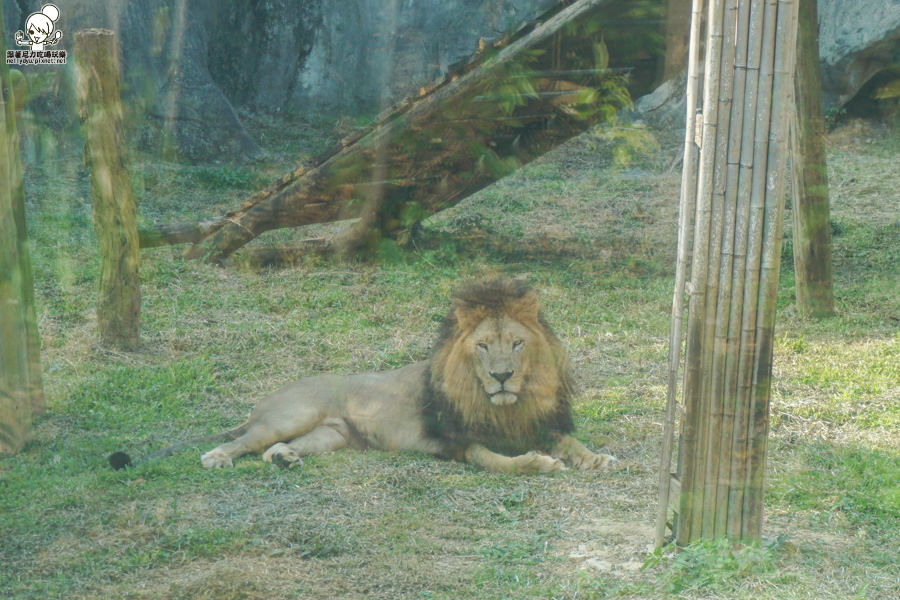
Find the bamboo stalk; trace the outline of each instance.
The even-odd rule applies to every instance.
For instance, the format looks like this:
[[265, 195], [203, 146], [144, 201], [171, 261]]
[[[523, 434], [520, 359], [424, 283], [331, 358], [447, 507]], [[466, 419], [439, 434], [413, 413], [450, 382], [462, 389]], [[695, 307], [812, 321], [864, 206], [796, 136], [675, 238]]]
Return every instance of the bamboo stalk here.
[[723, 21], [724, 40], [721, 47], [716, 141], [712, 196], [712, 216], [710, 238], [709, 274], [706, 291], [706, 314], [704, 328], [704, 397], [708, 398], [708, 421], [707, 444], [704, 452], [706, 456], [706, 467], [704, 475], [704, 496], [701, 537], [709, 539], [714, 537], [715, 511], [718, 499], [717, 481], [720, 444], [719, 434], [724, 407], [723, 397], [718, 389], [715, 366], [724, 352], [724, 343], [719, 344], [715, 332], [722, 329], [719, 316], [720, 312], [726, 312], [727, 308], [718, 304], [721, 281], [721, 267], [723, 260], [722, 245], [727, 236], [725, 229], [726, 216], [725, 193], [728, 170], [729, 131], [733, 90], [737, 15], [737, 0], [726, 0]]
[[695, 196], [695, 188], [689, 183], [696, 181], [697, 148], [694, 142], [697, 96], [699, 88], [699, 38], [701, 26], [700, 14], [702, 10], [703, 0], [694, 0], [692, 7], [687, 80], [686, 85], [686, 122], [683, 167], [679, 207], [676, 273], [671, 315], [668, 360], [666, 418], [664, 427], [659, 486], [659, 503], [656, 525], [656, 546], [660, 547], [664, 541], [669, 499], [672, 452], [677, 404], [677, 392], [679, 365], [681, 358], [684, 297]]
[[739, 537], [741, 528], [740, 502], [735, 503], [740, 497], [741, 490], [735, 488], [742, 485], [742, 480], [737, 484], [733, 478], [734, 463], [741, 460], [737, 453], [741, 445], [740, 412], [737, 408], [738, 399], [740, 355], [741, 350], [744, 290], [749, 236], [750, 206], [754, 160], [754, 144], [757, 121], [756, 116], [759, 93], [759, 74], [762, 51], [765, 0], [753, 0], [749, 8], [747, 39], [747, 49], [741, 142], [739, 157], [739, 176], [737, 185], [735, 234], [732, 273], [731, 311], [729, 316], [725, 364], [724, 393], [729, 399], [729, 407], [733, 407], [730, 422], [731, 434], [729, 456], [729, 462], [720, 468], [720, 478], [727, 482], [728, 498], [724, 519], [725, 533], [730, 537]]
[[[725, 148], [721, 146], [720, 113], [723, 56], [725, 52], [724, 35], [725, 0], [717, 0], [709, 5], [706, 48], [704, 95], [704, 118], [698, 188], [698, 213], [696, 224], [703, 224], [704, 229], [701, 235], [695, 234], [695, 243], [705, 244], [699, 253], [695, 247], [695, 264], [691, 269], [699, 269], [699, 274], [694, 291], [698, 298], [697, 314], [700, 339], [698, 360], [699, 384], [695, 391], [699, 395], [698, 442], [693, 457], [695, 477], [692, 487], [694, 502], [690, 516], [692, 538], [705, 537], [703, 522], [708, 501], [705, 494], [709, 489], [706, 477], [711, 456], [708, 452], [711, 433], [711, 402], [708, 373], [712, 360], [712, 335], [716, 308], [709, 300], [716, 295], [719, 253], [719, 237], [721, 233], [722, 208], [715, 196], [717, 166], [723, 162]], [[686, 362], [692, 359], [686, 355]]]
[[[708, 7], [702, 141], [696, 182], [683, 178], [681, 211], [688, 193], [695, 193], [690, 293], [685, 348], [683, 392], [686, 408], [678, 462], [682, 472], [676, 541], [680, 546], [702, 537], [758, 538], [761, 520], [773, 333], [783, 221], [787, 133], [785, 117], [790, 101], [794, 37], [796, 33], [796, 0], [724, 0]], [[670, 348], [670, 389], [677, 373], [679, 347], [671, 343], [682, 326], [676, 287]], [[686, 259], [685, 232], [679, 229], [679, 259]], [[685, 172], [690, 172], [687, 162], [693, 128], [689, 119]], [[680, 227], [687, 228], [688, 216], [680, 214]], [[668, 468], [661, 472], [660, 486], [667, 482]]]
[[[685, 359], [685, 374], [683, 390], [686, 408], [681, 510], [679, 517], [678, 543], [683, 544], [696, 537], [702, 520], [706, 439], [708, 435], [706, 414], [707, 403], [703, 397], [703, 348], [706, 290], [708, 271], [710, 226], [712, 215], [712, 184], [714, 171], [719, 87], [720, 58], [723, 38], [722, 23], [724, 0], [714, 0], [708, 6], [705, 67], [704, 72], [703, 127], [698, 182], [691, 277], [691, 295], [689, 303]], [[687, 435], [689, 428], [693, 429], [691, 436]]]
[[742, 509], [745, 485], [748, 475], [749, 454], [750, 398], [753, 376], [753, 363], [756, 350], [756, 321], [759, 291], [759, 275], [761, 260], [765, 202], [769, 128], [770, 123], [777, 10], [777, 0], [766, 0], [764, 13], [762, 52], [760, 66], [758, 100], [754, 141], [752, 182], [748, 234], [748, 250], [744, 275], [745, 281], [738, 370], [738, 389], [736, 404], [735, 430], [731, 476], [732, 488], [729, 499], [733, 516], [729, 521], [729, 535], [738, 538], [742, 537], [744, 513]]
[[715, 397], [721, 397], [722, 411], [718, 433], [719, 439], [717, 456], [718, 462], [716, 475], [716, 503], [713, 525], [714, 537], [725, 537], [728, 507], [728, 496], [735, 398], [728, 385], [727, 368], [728, 364], [736, 365], [735, 357], [737, 345], [734, 332], [739, 336], [739, 331], [731, 327], [734, 314], [739, 314], [739, 306], [732, 306], [732, 295], [736, 285], [733, 275], [735, 244], [738, 240], [738, 232], [746, 221], [738, 221], [738, 186], [744, 125], [744, 112], [748, 57], [750, 40], [751, 5], [755, 3], [748, 0], [739, 4], [736, 26], [733, 89], [731, 109], [729, 128], [728, 158], [724, 204], [726, 209], [720, 271], [721, 283], [717, 300], [717, 316], [714, 335], [719, 352], [714, 356], [711, 393]]
[[793, 105], [793, 82], [798, 14], [798, 3], [794, 0], [779, 0], [776, 33], [770, 133], [767, 166], [767, 188], [762, 259], [760, 267], [760, 295], [757, 318], [757, 345], [754, 360], [754, 379], [751, 391], [749, 468], [747, 488], [744, 497], [742, 536], [745, 540], [760, 538], [766, 455], [774, 330], [783, 230], [783, 217], [785, 201], [787, 147], [789, 138], [790, 112]]

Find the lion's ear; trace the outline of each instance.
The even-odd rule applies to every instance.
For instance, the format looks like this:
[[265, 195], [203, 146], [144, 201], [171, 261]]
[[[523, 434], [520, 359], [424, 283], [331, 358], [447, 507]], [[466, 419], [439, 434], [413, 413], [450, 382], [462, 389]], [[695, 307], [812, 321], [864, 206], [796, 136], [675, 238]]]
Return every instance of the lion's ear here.
[[476, 306], [463, 302], [457, 302], [454, 308], [454, 315], [460, 331], [467, 333], [472, 331], [488, 316], [485, 307], [481, 306]]
[[537, 294], [531, 289], [526, 294], [512, 302], [509, 308], [509, 316], [522, 323], [532, 323], [539, 320], [540, 304]]

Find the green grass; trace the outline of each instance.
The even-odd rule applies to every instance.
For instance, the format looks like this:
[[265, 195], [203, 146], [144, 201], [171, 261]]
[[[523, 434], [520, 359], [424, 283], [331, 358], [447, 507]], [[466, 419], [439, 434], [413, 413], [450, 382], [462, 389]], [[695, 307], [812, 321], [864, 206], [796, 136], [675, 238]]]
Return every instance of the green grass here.
[[884, 524], [900, 521], [900, 456], [895, 452], [878, 451], [862, 447], [839, 447], [821, 442], [807, 445], [796, 451], [796, 456], [792, 457], [792, 469], [773, 478], [769, 491], [769, 498], [804, 512], [814, 521], [821, 519], [845, 518], [852, 527], [866, 527], [868, 536], [892, 535], [884, 529]]
[[[0, 597], [13, 599], [84, 598], [260, 598], [329, 597], [416, 598], [892, 598], [900, 578], [897, 556], [900, 491], [900, 275], [897, 189], [884, 176], [895, 171], [896, 149], [884, 135], [861, 146], [844, 142], [837, 132], [832, 167], [837, 316], [819, 321], [804, 320], [793, 309], [790, 253], [785, 256], [779, 299], [764, 536], [779, 542], [738, 550], [708, 542], [648, 560], [653, 531], [671, 292], [677, 174], [667, 172], [675, 142], [639, 164], [643, 171], [613, 166], [588, 135], [427, 222], [426, 235], [443, 242], [418, 250], [391, 248], [371, 263], [311, 261], [290, 269], [217, 268], [181, 259], [179, 247], [142, 252], [142, 349], [125, 355], [97, 345], [93, 298], [97, 269], [86, 180], [75, 158], [56, 169], [28, 171], [29, 216], [48, 408], [35, 424], [33, 439], [18, 456], [0, 458]], [[307, 458], [301, 468], [281, 470], [250, 457], [237, 461], [233, 470], [203, 471], [198, 448], [126, 471], [111, 471], [105, 456], [120, 448], [140, 457], [170, 443], [235, 426], [261, 396], [298, 377], [320, 372], [356, 372], [397, 367], [426, 356], [451, 292], [460, 280], [500, 273], [527, 276], [542, 292], [546, 317], [569, 349], [580, 389], [572, 404], [578, 438], [594, 448], [605, 447], [622, 460], [622, 470], [598, 475], [570, 472], [544, 477], [498, 475], [423, 455], [349, 451]], [[286, 159], [242, 168], [191, 168], [145, 160], [134, 167], [143, 218], [164, 223], [218, 214], [291, 165]], [[313, 154], [321, 140], [303, 129], [298, 152]]]

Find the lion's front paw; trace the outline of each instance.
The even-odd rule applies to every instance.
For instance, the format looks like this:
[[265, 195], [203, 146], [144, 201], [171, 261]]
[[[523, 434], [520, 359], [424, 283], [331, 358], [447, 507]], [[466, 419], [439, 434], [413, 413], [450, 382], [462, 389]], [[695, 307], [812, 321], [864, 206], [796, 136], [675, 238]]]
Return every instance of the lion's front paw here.
[[201, 456], [201, 463], [204, 468], [219, 468], [232, 467], [233, 463], [231, 457], [226, 453], [218, 449], [214, 449]]
[[565, 464], [561, 460], [548, 455], [532, 451], [515, 458], [518, 472], [529, 473], [551, 473], [566, 470]]
[[581, 470], [591, 470], [610, 469], [617, 463], [617, 459], [611, 455], [600, 453], [595, 453], [591, 452], [577, 457], [572, 462], [573, 466]]
[[270, 463], [285, 467], [297, 466], [302, 465], [302, 457], [292, 449], [287, 444], [279, 442], [270, 447], [263, 455], [263, 460]]

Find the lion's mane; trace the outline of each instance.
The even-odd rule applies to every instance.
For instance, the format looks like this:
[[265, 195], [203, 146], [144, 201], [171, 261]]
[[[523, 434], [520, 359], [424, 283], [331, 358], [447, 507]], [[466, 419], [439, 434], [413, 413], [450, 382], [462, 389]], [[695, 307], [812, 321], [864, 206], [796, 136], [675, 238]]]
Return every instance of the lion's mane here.
[[[553, 444], [553, 434], [573, 431], [569, 399], [574, 390], [567, 353], [540, 312], [536, 292], [523, 280], [495, 279], [465, 286], [455, 294], [452, 308], [441, 324], [426, 378], [424, 410], [428, 433], [447, 442], [449, 455], [458, 452], [470, 443], [479, 443], [499, 453], [523, 453], [532, 449], [548, 450]], [[530, 367], [516, 403], [499, 407], [491, 403], [475, 372], [474, 358], [463, 341], [485, 319], [503, 316], [516, 320], [533, 333], [535, 338], [526, 348]]]

